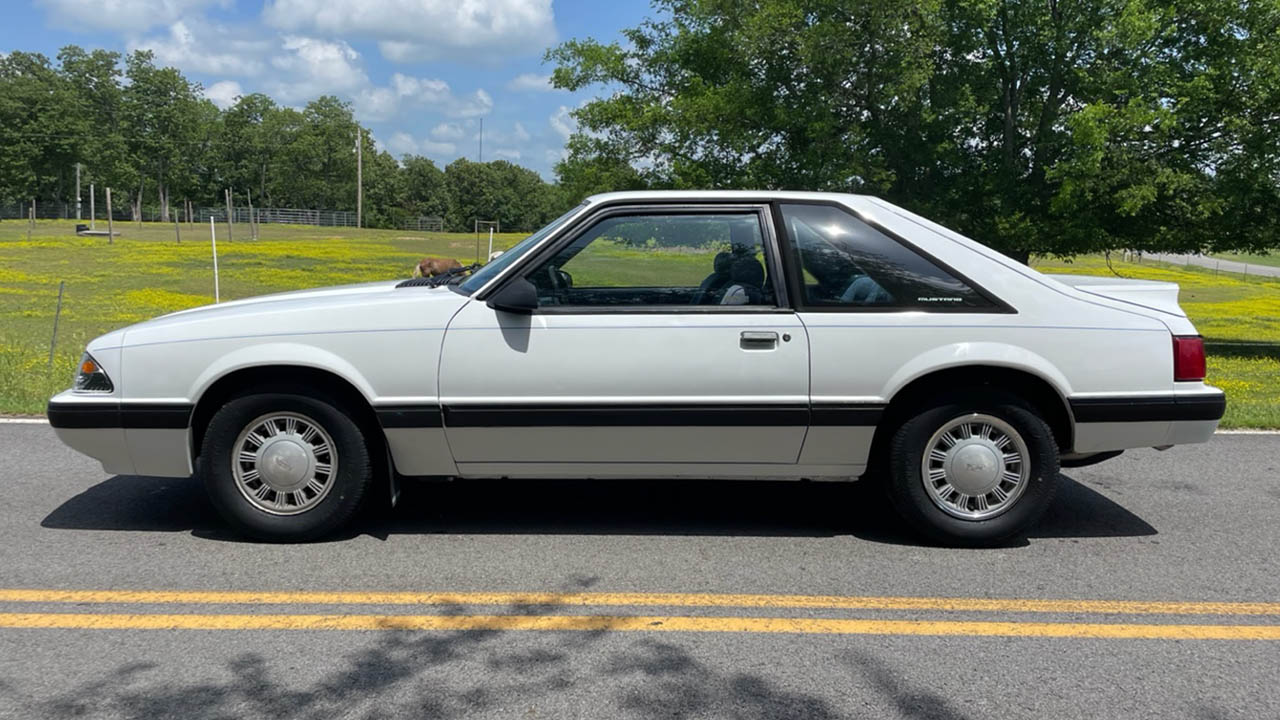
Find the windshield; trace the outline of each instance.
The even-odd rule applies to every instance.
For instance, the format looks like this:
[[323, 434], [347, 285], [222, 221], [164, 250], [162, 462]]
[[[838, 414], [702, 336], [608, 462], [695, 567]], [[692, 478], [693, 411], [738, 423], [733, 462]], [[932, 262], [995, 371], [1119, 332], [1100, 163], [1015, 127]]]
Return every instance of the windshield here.
[[560, 227], [571, 217], [578, 213], [587, 203], [583, 202], [531, 235], [504, 252], [498, 257], [470, 275], [466, 280], [456, 287], [461, 292], [468, 296], [483, 286], [543, 239]]

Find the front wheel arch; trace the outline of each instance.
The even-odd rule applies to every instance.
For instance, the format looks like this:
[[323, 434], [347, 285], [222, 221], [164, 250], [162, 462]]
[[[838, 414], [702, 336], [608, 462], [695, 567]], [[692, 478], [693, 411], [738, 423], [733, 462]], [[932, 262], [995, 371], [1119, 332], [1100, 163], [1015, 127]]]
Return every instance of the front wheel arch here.
[[220, 377], [202, 393], [193, 410], [190, 424], [191, 457], [195, 459], [199, 457], [208, 425], [214, 414], [228, 401], [238, 396], [260, 392], [289, 392], [329, 400], [342, 408], [360, 428], [368, 440], [378, 447], [370, 447], [370, 453], [376, 464], [385, 465], [386, 447], [385, 437], [372, 406], [361, 392], [347, 380], [333, 372], [305, 366], [283, 365], [266, 365], [239, 369]]

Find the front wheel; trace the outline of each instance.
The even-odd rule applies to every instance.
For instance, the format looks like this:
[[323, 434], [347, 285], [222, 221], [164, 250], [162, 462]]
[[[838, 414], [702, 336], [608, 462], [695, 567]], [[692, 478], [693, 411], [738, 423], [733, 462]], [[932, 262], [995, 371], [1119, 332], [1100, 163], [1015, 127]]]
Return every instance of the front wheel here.
[[957, 397], [943, 402], [910, 418], [895, 433], [891, 446], [891, 470], [890, 497], [900, 514], [919, 532], [945, 545], [984, 546], [996, 544], [1030, 528], [1041, 516], [1054, 497], [1059, 471], [1057, 445], [1051, 430], [1035, 412], [1017, 399], [1005, 395]]
[[334, 404], [301, 394], [250, 394], [231, 400], [212, 417], [204, 437], [199, 470], [214, 507], [239, 531], [254, 538], [275, 541], [306, 541], [326, 535], [346, 522], [358, 506], [372, 475], [367, 444], [358, 426]]

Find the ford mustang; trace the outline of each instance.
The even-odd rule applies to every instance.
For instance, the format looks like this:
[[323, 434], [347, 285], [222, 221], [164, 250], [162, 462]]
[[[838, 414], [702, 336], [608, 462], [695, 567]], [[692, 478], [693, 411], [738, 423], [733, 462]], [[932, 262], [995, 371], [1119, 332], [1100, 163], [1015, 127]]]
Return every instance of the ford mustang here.
[[987, 546], [1026, 531], [1051, 503], [1062, 467], [1100, 462], [1130, 448], [1206, 442], [1226, 409], [1223, 392], [1205, 383], [1204, 343], [1177, 303], [1177, 285], [1115, 278], [1047, 276], [913, 213], [873, 197], [815, 192], [619, 192], [594, 196], [478, 269], [422, 278], [286, 293], [192, 308], [109, 333], [90, 342], [72, 388], [50, 399], [48, 419], [65, 444], [100, 461], [108, 473], [201, 478], [214, 505], [239, 532], [265, 540], [306, 540], [329, 534], [347, 522], [364, 498], [392, 493], [407, 478], [778, 478], [875, 481], [907, 523], [935, 542]]

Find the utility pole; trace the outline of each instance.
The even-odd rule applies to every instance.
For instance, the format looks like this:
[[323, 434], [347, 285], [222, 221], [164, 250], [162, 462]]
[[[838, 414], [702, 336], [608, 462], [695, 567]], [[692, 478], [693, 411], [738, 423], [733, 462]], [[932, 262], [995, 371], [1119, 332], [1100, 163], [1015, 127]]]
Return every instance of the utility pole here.
[[483, 116], [480, 119], [479, 143], [478, 158], [478, 162], [483, 163]]
[[82, 220], [81, 187], [81, 164], [77, 162], [76, 165], [76, 217], [77, 221]]
[[362, 227], [362, 207], [363, 193], [362, 170], [362, 141], [363, 129], [358, 127], [356, 141], [357, 177], [357, 228]]

